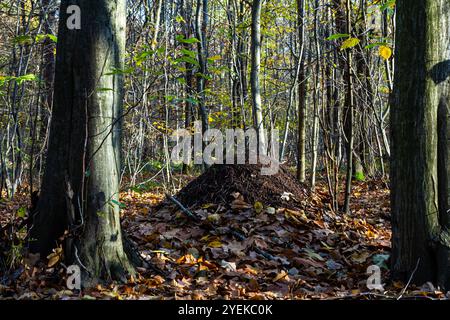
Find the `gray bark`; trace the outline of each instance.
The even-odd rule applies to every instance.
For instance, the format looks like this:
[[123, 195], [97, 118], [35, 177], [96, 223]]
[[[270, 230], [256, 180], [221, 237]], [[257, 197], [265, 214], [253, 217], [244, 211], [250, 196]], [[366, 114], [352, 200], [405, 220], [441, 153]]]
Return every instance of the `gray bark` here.
[[261, 97], [260, 75], [261, 55], [261, 18], [262, 0], [253, 0], [252, 9], [252, 19], [251, 42], [251, 87], [253, 111], [253, 116], [254, 126], [258, 136], [258, 150], [265, 150], [266, 143], [264, 133], [264, 127]]
[[58, 39], [54, 101], [47, 162], [31, 235], [37, 241], [31, 241], [31, 249], [45, 255], [56, 246], [57, 239], [68, 229], [70, 234], [66, 242], [65, 257], [73, 262], [81, 265], [84, 275], [83, 281], [85, 285], [93, 285], [100, 279], [109, 280], [113, 279], [124, 280], [126, 276], [134, 272], [123, 249], [118, 203], [120, 163], [121, 127], [121, 120], [123, 97], [123, 76], [120, 71], [124, 66], [125, 44], [125, 0], [105, 1], [79, 0], [77, 4], [81, 10], [82, 18], [81, 30], [69, 30], [66, 26], [67, 15], [65, 10], [72, 2], [63, 0], [61, 6], [61, 14]]

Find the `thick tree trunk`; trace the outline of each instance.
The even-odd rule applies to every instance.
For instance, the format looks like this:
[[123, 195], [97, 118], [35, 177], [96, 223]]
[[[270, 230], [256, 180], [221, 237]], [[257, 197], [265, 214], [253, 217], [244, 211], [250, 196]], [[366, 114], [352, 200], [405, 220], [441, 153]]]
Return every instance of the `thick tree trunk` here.
[[[447, 176], [448, 158], [445, 146], [449, 136], [444, 130], [446, 117], [440, 116], [440, 128], [438, 128], [438, 111], [445, 114], [450, 102], [449, 90], [450, 56], [448, 41], [450, 34], [450, 3], [446, 0], [399, 0], [397, 4], [396, 62], [391, 117], [392, 145], [391, 170], [392, 193], [391, 197], [392, 215], [392, 277], [407, 281], [411, 276], [413, 283], [420, 284], [430, 281], [444, 285], [447, 277], [446, 263], [449, 244], [446, 200], [448, 196]], [[439, 137], [438, 131], [444, 134]]]
[[61, 4], [61, 14], [58, 39], [55, 86], [55, 95], [46, 168], [42, 186], [40, 199], [34, 217], [34, 223], [31, 233], [31, 249], [45, 255], [55, 246], [58, 239], [67, 229], [71, 232], [66, 244], [66, 257], [74, 263], [80, 264], [86, 275], [83, 279], [85, 285], [95, 284], [99, 279], [113, 279], [124, 280], [127, 275], [134, 272], [123, 249], [118, 203], [120, 163], [121, 117], [123, 98], [123, 76], [120, 71], [124, 67], [125, 43], [125, 0], [108, 1], [104, 0], [81, 0], [76, 3], [81, 8], [81, 30], [69, 30], [66, 25], [68, 1], [63, 0]]

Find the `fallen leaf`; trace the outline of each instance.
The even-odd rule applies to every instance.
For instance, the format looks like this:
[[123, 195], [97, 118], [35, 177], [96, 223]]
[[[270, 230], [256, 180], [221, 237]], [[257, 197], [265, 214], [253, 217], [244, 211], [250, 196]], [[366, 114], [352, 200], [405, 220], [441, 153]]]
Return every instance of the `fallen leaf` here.
[[278, 282], [280, 280], [285, 278], [288, 275], [284, 270], [282, 271], [275, 276], [272, 280], [274, 282]]

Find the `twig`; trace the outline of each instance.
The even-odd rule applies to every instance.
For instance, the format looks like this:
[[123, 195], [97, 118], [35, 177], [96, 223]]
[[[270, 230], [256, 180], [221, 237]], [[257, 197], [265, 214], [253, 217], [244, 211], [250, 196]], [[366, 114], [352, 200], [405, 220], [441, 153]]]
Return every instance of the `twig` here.
[[179, 207], [182, 211], [184, 213], [190, 218], [193, 219], [198, 222], [200, 221], [200, 218], [195, 215], [188, 209], [182, 204], [174, 197], [169, 194], [166, 194], [166, 197]]
[[400, 300], [406, 291], [411, 282], [414, 275], [418, 268], [420, 262], [420, 258], [418, 258], [415, 268], [411, 274], [411, 275], [406, 285], [402, 290], [400, 294], [397, 299], [398, 300]]

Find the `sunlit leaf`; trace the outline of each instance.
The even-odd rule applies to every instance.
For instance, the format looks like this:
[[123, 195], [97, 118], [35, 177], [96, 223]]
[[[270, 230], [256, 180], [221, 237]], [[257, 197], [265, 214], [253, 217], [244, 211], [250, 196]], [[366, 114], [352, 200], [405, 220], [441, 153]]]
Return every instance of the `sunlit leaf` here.
[[357, 38], [349, 38], [343, 42], [340, 49], [343, 50], [348, 49], [354, 47], [360, 43], [360, 40]]
[[383, 59], [388, 60], [390, 59], [392, 55], [392, 49], [386, 46], [380, 46], [379, 49], [379, 53], [380, 55]]

